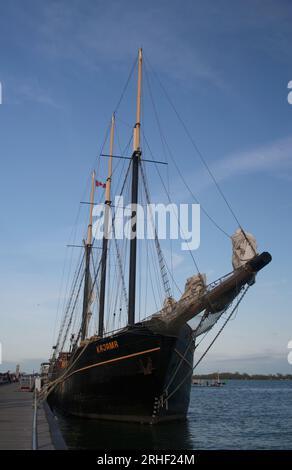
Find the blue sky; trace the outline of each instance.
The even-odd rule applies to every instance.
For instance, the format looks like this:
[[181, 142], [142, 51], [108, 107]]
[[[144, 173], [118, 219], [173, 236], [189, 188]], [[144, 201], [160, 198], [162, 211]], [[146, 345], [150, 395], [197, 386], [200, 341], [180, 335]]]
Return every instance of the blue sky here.
[[[65, 245], [74, 239], [74, 223], [80, 200], [84, 200], [90, 171], [96, 160], [110, 116], [118, 100], [138, 48], [142, 45], [146, 57], [159, 76], [233, 207], [243, 226], [257, 237], [260, 249], [271, 251], [274, 262], [261, 274], [235, 319], [228, 326], [198, 371], [233, 370], [252, 372], [292, 372], [287, 360], [287, 343], [292, 338], [291, 263], [292, 107], [287, 100], [287, 84], [292, 78], [292, 6], [290, 1], [155, 1], [142, 2], [127, 1], [10, 1], [1, 4], [0, 29], [0, 80], [2, 84], [3, 102], [0, 106], [1, 198], [0, 340], [3, 348], [3, 370], [19, 361], [25, 366], [48, 356], [53, 339], [64, 260], [69, 257]], [[153, 86], [164, 129], [176, 159], [189, 185], [213, 217], [231, 234], [236, 228], [236, 224], [220, 198], [197, 156], [154, 81]], [[200, 268], [212, 280], [231, 270], [231, 243], [202, 216], [201, 245], [195, 254]], [[180, 202], [192, 202], [191, 197], [169, 164], [172, 200]], [[193, 273], [193, 267], [184, 254], [177, 252], [175, 275], [180, 285]], [[164, 159], [161, 145], [151, 120], [145, 119], [145, 132], [152, 138], [156, 159]], [[134, 123], [134, 82], [129, 88], [129, 108], [122, 106], [127, 122]], [[119, 134], [123, 145], [129, 138], [129, 128], [123, 126]], [[153, 192], [158, 200], [161, 193], [158, 180], [153, 177]], [[86, 222], [87, 213], [83, 206], [78, 221], [79, 226]], [[106, 165], [100, 164], [100, 177], [105, 178]]]

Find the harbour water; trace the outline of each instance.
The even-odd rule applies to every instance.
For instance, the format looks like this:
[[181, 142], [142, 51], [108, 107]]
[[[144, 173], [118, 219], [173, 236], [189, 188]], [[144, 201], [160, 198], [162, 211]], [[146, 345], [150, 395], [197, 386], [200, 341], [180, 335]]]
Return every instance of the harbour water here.
[[64, 437], [69, 448], [74, 449], [174, 449], [178, 450], [187, 449], [283, 449], [292, 449], [292, 381], [251, 381], [231, 380], [221, 387], [206, 387], [192, 386], [190, 407], [187, 421], [183, 422], [167, 423], [155, 426], [121, 423], [116, 423], [87, 420], [59, 416], [59, 423]]

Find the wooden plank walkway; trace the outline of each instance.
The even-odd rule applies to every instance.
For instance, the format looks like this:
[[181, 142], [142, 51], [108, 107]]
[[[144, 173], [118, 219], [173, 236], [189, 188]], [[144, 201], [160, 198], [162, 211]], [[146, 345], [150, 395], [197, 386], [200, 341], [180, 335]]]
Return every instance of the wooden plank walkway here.
[[[32, 432], [33, 410], [33, 393], [20, 391], [19, 383], [0, 385], [0, 450], [31, 450], [32, 446]], [[38, 433], [38, 450], [54, 450], [49, 427], [43, 407], [44, 406], [40, 406], [38, 412], [38, 419], [37, 423]]]

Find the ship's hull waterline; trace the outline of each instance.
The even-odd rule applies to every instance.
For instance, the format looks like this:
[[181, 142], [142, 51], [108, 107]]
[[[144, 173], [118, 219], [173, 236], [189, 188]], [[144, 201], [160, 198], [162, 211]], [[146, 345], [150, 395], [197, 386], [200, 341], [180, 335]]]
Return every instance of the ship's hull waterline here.
[[[155, 334], [147, 328], [137, 325], [110, 337], [91, 342], [80, 356], [66, 377], [53, 391], [48, 398], [50, 405], [58, 409], [63, 413], [87, 418], [134, 422], [154, 424], [163, 421], [185, 419], [188, 409], [191, 385], [191, 372], [193, 365], [194, 344], [191, 328], [186, 324], [181, 329], [178, 336], [170, 336]], [[177, 388], [176, 392], [161, 406], [159, 399], [166, 389], [169, 395]], [[64, 373], [64, 369], [56, 373]]]

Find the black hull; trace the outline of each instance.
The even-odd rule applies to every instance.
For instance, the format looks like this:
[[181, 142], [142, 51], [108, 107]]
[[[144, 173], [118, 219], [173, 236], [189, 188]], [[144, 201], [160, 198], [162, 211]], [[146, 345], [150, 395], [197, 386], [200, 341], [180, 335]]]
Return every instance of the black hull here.
[[[113, 336], [91, 342], [69, 372], [66, 379], [53, 390], [48, 399], [50, 405], [57, 408], [64, 413], [89, 418], [122, 421], [128, 421], [153, 424], [161, 421], [177, 419], [185, 419], [188, 409], [191, 385], [191, 371], [193, 364], [194, 345], [191, 328], [187, 325], [182, 328], [178, 337], [155, 334], [145, 327], [136, 325]], [[177, 391], [166, 401], [159, 400], [166, 391], [170, 394], [178, 387]]]

